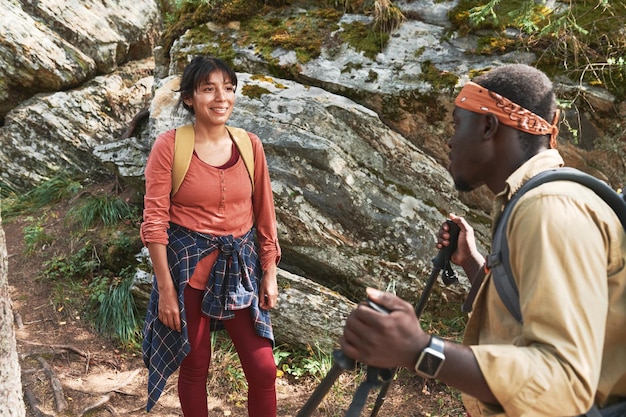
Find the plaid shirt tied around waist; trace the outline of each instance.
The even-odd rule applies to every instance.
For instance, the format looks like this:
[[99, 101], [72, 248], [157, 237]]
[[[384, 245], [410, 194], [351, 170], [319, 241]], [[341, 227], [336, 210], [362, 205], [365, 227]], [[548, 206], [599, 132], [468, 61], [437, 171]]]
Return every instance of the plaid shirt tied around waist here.
[[158, 400], [169, 377], [177, 369], [190, 350], [185, 309], [183, 301], [184, 291], [199, 261], [214, 250], [220, 251], [212, 269], [203, 297], [202, 312], [211, 318], [211, 330], [219, 330], [223, 328], [222, 320], [226, 320], [234, 317], [234, 310], [244, 309], [249, 307], [257, 334], [274, 342], [273, 332], [269, 312], [259, 308], [258, 297], [258, 289], [262, 273], [254, 239], [255, 233], [254, 227], [240, 238], [235, 238], [231, 235], [217, 237], [192, 231], [171, 223], [167, 250], [170, 272], [178, 293], [181, 322], [181, 333], [164, 326], [158, 318], [158, 303], [159, 297], [155, 276], [145, 320], [142, 348], [143, 360], [149, 371], [147, 412], [151, 409]]

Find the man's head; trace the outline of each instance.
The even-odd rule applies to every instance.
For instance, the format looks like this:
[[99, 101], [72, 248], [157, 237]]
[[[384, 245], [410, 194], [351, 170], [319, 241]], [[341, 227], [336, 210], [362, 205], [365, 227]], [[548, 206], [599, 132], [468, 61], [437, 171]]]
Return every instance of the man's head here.
[[463, 88], [455, 100], [456, 107], [454, 111], [455, 133], [449, 142], [450, 152], [450, 171], [459, 190], [469, 191], [485, 183], [495, 192], [499, 191], [506, 178], [524, 162], [539, 152], [556, 146], [557, 123], [558, 113], [552, 83], [544, 73], [530, 66], [521, 64], [512, 64], [498, 67], [474, 79]]

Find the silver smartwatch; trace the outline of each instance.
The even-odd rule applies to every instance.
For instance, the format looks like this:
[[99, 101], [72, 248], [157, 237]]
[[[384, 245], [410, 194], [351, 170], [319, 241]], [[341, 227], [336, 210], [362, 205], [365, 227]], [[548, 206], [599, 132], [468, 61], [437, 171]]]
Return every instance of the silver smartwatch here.
[[427, 347], [423, 349], [419, 356], [415, 365], [415, 372], [419, 375], [425, 378], [436, 378], [445, 360], [444, 349], [444, 342], [442, 339], [432, 335], [430, 341]]

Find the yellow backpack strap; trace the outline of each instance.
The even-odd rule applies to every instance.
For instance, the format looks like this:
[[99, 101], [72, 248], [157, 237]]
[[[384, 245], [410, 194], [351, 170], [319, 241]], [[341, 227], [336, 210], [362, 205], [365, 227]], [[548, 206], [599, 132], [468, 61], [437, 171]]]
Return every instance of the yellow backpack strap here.
[[194, 148], [194, 129], [192, 124], [177, 127], [176, 131], [174, 153], [172, 169], [172, 191], [171, 196], [173, 196], [177, 193], [189, 167]]
[[237, 147], [245, 165], [251, 180], [252, 189], [254, 192], [254, 156], [251, 139], [245, 129], [228, 126], [226, 126]]

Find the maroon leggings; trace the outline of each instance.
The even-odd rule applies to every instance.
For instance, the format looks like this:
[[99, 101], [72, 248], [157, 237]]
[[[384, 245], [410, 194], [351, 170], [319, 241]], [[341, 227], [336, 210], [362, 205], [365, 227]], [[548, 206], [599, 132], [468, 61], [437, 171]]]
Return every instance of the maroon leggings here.
[[[248, 384], [248, 416], [253, 417], [276, 417], [277, 408], [275, 383], [276, 371], [271, 342], [256, 333], [249, 309], [235, 311], [235, 318], [222, 321], [236, 349]], [[178, 390], [182, 410], [185, 417], [207, 417], [208, 413], [206, 385], [211, 356], [210, 327], [210, 319], [201, 312], [201, 306], [203, 291], [187, 286], [184, 293], [184, 299], [189, 339], [192, 348], [181, 364], [179, 373]]]

